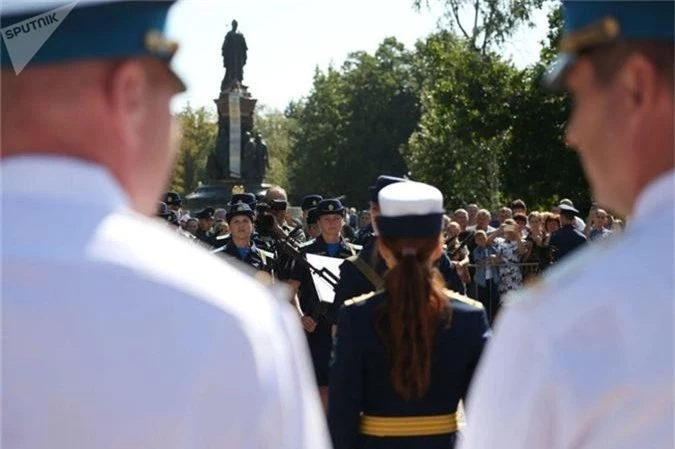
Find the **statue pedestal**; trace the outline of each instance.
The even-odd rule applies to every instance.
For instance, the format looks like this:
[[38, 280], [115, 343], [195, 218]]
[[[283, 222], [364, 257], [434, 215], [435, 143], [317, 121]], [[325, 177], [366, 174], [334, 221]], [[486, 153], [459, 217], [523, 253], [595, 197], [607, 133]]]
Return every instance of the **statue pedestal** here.
[[[254, 128], [254, 112], [257, 100], [252, 97], [244, 85], [229, 86], [220, 94], [219, 98], [214, 100], [216, 104], [218, 115], [218, 132], [214, 157], [208, 168], [209, 174], [212, 179], [244, 179], [248, 177], [243, 167], [244, 155], [244, 147], [247, 140], [246, 135]], [[231, 117], [230, 100], [231, 95], [239, 96], [239, 112], [238, 117]], [[236, 136], [230, 136], [231, 131], [237, 132], [238, 128], [238, 145], [235, 144]]]
[[[258, 194], [265, 191], [268, 186], [256, 180], [248, 173], [244, 163], [246, 155], [244, 153], [248, 133], [252, 132], [254, 125], [254, 113], [257, 100], [251, 96], [246, 86], [237, 83], [226, 86], [215, 101], [218, 113], [218, 132], [215, 149], [207, 161], [207, 173], [211, 180], [186, 196], [187, 207], [191, 210], [197, 210], [206, 207], [224, 207], [232, 195], [232, 189], [236, 186], [242, 186], [246, 192]], [[230, 105], [230, 98], [239, 98], [238, 117], [232, 117], [232, 112]], [[230, 131], [238, 132], [239, 136], [231, 139]]]

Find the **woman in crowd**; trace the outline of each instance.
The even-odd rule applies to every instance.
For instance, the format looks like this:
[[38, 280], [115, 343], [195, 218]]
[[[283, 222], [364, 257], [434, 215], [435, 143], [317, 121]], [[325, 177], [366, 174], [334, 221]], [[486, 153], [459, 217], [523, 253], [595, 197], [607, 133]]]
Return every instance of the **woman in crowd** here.
[[527, 249], [514, 219], [506, 219], [498, 231], [494, 232], [487, 241], [496, 243], [496, 252], [499, 265], [499, 289], [501, 297], [510, 291], [522, 287], [523, 279], [520, 266], [521, 260], [526, 253]]
[[527, 252], [523, 259], [523, 261], [529, 264], [538, 264], [529, 266], [524, 270], [524, 277], [526, 281], [535, 276], [550, 263], [550, 253], [546, 243], [546, 236], [542, 219], [543, 214], [538, 212], [531, 212], [528, 218], [529, 225], [525, 241], [527, 249]]
[[376, 218], [379, 251], [389, 268], [385, 276], [384, 289], [346, 302], [340, 313], [330, 380], [329, 412], [328, 419], [335, 449], [384, 448], [411, 448], [446, 449], [454, 447], [458, 429], [457, 409], [459, 401], [465, 398], [475, 368], [489, 334], [485, 311], [479, 303], [444, 289], [442, 280], [433, 263], [443, 252], [441, 235], [443, 198], [439, 189], [413, 181], [388, 185], [379, 194], [380, 215]]

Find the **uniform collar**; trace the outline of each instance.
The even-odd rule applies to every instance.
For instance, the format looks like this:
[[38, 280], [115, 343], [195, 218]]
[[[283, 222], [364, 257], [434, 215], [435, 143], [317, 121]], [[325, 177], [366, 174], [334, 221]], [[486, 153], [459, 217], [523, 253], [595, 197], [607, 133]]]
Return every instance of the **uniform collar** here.
[[[320, 234], [315, 240], [317, 244], [318, 244], [326, 248], [328, 244], [326, 242]], [[338, 242], [336, 243], [341, 247], [346, 248], [348, 247], [345, 239], [341, 236]]]
[[666, 211], [672, 214], [674, 208], [675, 196], [675, 170], [671, 170], [654, 180], [640, 193], [635, 204], [633, 216], [633, 224], [639, 223], [648, 220], [656, 214]]
[[3, 195], [28, 196], [37, 196], [61, 201], [65, 200], [86, 203], [91, 203], [113, 209], [129, 206], [129, 197], [109, 171], [100, 165], [74, 158], [62, 156], [27, 155], [25, 156], [13, 156], [2, 159], [0, 163], [0, 173]]

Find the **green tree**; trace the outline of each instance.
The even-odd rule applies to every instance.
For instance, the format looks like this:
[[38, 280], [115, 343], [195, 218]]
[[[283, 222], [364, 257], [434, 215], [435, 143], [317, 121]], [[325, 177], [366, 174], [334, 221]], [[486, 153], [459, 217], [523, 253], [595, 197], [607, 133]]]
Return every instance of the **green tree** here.
[[[534, 10], [542, 8], [545, 0], [436, 0], [441, 2], [445, 9], [445, 16], [449, 21], [451, 30], [466, 40], [471, 48], [484, 54], [502, 44], [516, 31], [523, 25], [533, 26], [531, 15]], [[429, 0], [414, 0], [413, 4], [418, 9], [429, 5]]]
[[293, 145], [293, 139], [292, 135], [297, 126], [295, 119], [288, 117], [278, 110], [270, 110], [264, 106], [259, 106], [255, 119], [255, 126], [257, 131], [260, 132], [268, 147], [270, 160], [270, 168], [267, 173], [265, 181], [269, 183], [284, 186], [288, 186], [288, 164], [289, 154]]
[[501, 161], [511, 124], [510, 102], [517, 85], [517, 70], [492, 53], [482, 54], [476, 52], [467, 41], [458, 39], [448, 31], [441, 31], [418, 44], [419, 69], [425, 77], [422, 92], [422, 114], [418, 129], [412, 136], [404, 152], [413, 179], [433, 184], [443, 191], [448, 207], [456, 207], [470, 201], [476, 201], [485, 206], [497, 206], [501, 200]]
[[204, 107], [193, 109], [189, 104], [177, 116], [181, 129], [181, 140], [179, 152], [175, 165], [170, 188], [184, 195], [193, 191], [197, 186], [199, 181], [206, 179], [206, 164], [208, 156], [215, 146], [217, 131], [217, 124], [214, 116]]
[[557, 203], [563, 197], [571, 198], [577, 207], [584, 209], [590, 205], [590, 194], [587, 182], [577, 154], [568, 148], [564, 142], [565, 125], [569, 114], [569, 102], [566, 96], [553, 94], [543, 87], [542, 80], [546, 68], [555, 58], [562, 32], [563, 21], [561, 8], [556, 8], [549, 15], [549, 30], [546, 41], [542, 43], [540, 61], [521, 73], [519, 83], [520, 87], [513, 98], [513, 120], [512, 131], [509, 135], [505, 153], [503, 174], [504, 188], [511, 197], [521, 197], [530, 204], [545, 208]]
[[361, 206], [367, 204], [368, 196], [367, 187], [379, 173], [402, 175], [407, 171], [400, 149], [413, 131], [419, 119], [418, 87], [413, 71], [414, 55], [394, 38], [387, 38], [373, 55], [363, 52], [352, 53], [339, 70], [330, 67], [324, 72], [317, 70], [311, 92], [303, 101], [289, 108], [288, 115], [297, 120], [297, 129], [293, 132], [294, 142], [289, 161], [289, 179], [292, 191], [297, 195], [315, 192], [328, 196], [347, 195], [347, 203]]

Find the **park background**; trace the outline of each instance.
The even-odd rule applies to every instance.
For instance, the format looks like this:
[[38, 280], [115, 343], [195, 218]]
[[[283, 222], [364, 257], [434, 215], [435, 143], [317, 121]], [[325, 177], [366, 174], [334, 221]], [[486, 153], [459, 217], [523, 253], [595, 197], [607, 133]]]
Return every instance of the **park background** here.
[[567, 97], [550, 94], [541, 85], [543, 72], [554, 58], [561, 34], [562, 18], [558, 2], [539, 0], [376, 0], [364, 2], [288, 1], [215, 2], [179, 2], [168, 29], [183, 45], [176, 61], [176, 69], [187, 80], [188, 92], [177, 98], [171, 108], [182, 123], [183, 137], [170, 188], [186, 195], [207, 179], [206, 159], [215, 146], [217, 127], [214, 102], [224, 73], [219, 49], [232, 19], [237, 19], [249, 46], [249, 60], [244, 70], [244, 83], [259, 100], [255, 123], [270, 148], [271, 166], [264, 181], [285, 186], [293, 199], [312, 192], [328, 197], [344, 195], [349, 206], [366, 207], [368, 199], [367, 188], [380, 173], [402, 175], [435, 185], [443, 191], [448, 209], [474, 202], [493, 210], [515, 198], [522, 198], [533, 208], [547, 209], [564, 197], [572, 199], [582, 211], [590, 205], [590, 194], [577, 155], [566, 147], [562, 139], [569, 106]]

